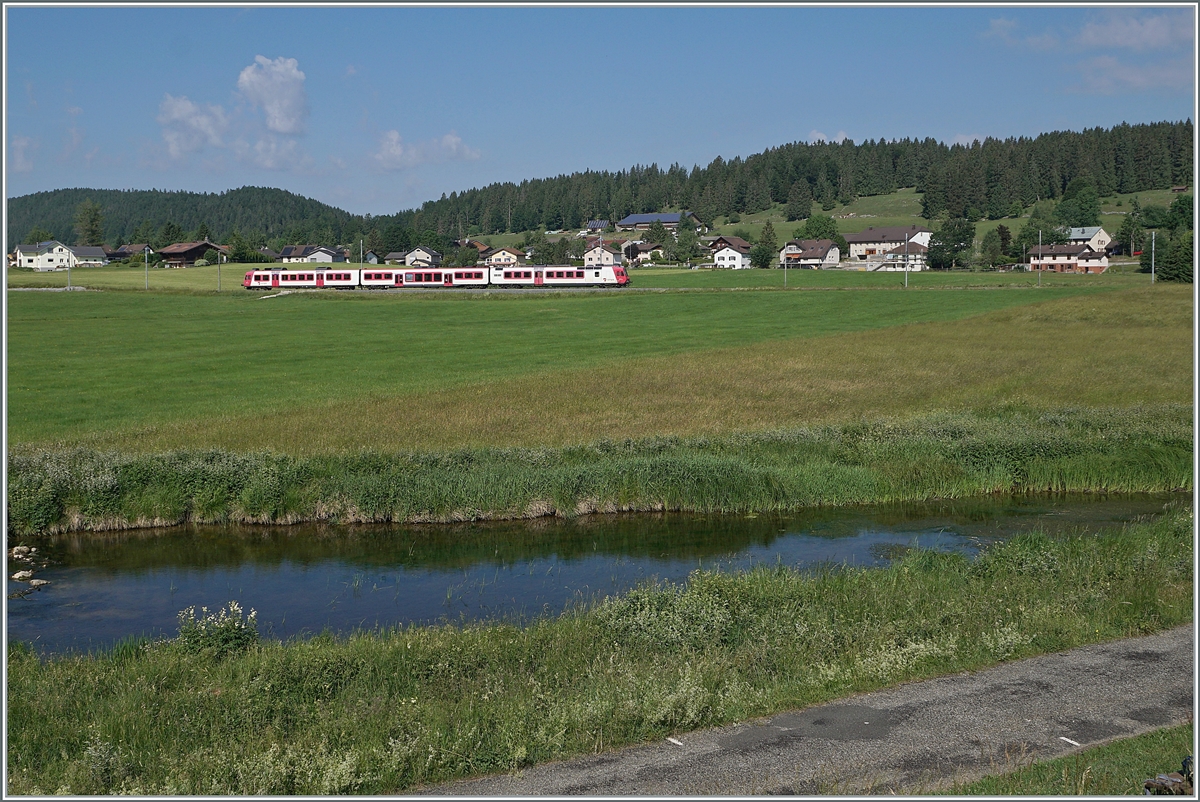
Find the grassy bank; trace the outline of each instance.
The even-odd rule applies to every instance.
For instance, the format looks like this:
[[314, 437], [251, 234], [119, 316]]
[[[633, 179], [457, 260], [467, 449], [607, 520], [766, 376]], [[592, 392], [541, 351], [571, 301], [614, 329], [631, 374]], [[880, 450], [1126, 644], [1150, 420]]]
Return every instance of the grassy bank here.
[[241, 626], [209, 628], [189, 620], [176, 641], [120, 648], [102, 655], [41, 660], [18, 644], [10, 647], [8, 665], [9, 794], [130, 792], [142, 794], [377, 793], [577, 755], [820, 702], [905, 681], [978, 668], [1002, 661], [1155, 630], [1189, 621], [1192, 608], [1192, 516], [1176, 507], [1154, 522], [1135, 524], [1114, 535], [1022, 536], [991, 548], [973, 563], [959, 555], [914, 551], [886, 568], [827, 570], [815, 573], [763, 568], [746, 574], [695, 573], [686, 586], [650, 587], [522, 628], [501, 624], [406, 629], [281, 644], [255, 642]]
[[811, 506], [959, 497], [995, 492], [1054, 491], [1158, 491], [1192, 487], [1192, 426], [1190, 405], [1159, 405], [1128, 408], [1078, 408], [1039, 413], [1018, 405], [985, 412], [942, 413], [907, 419], [881, 420], [704, 438], [663, 437], [554, 448], [480, 448], [444, 452], [368, 453], [298, 457], [269, 452], [186, 451], [143, 455], [77, 449], [62, 451], [18, 449], [9, 454], [8, 517], [10, 535], [193, 522], [398, 521], [452, 521], [626, 510], [725, 512], [790, 510]]
[[1143, 795], [1144, 782], [1161, 774], [1179, 771], [1183, 757], [1194, 753], [1193, 723], [1148, 732], [1135, 737], [1123, 739], [1070, 756], [1023, 766], [1014, 771], [987, 777], [975, 782], [957, 786], [945, 793], [952, 795], [994, 796], [1071, 795]]

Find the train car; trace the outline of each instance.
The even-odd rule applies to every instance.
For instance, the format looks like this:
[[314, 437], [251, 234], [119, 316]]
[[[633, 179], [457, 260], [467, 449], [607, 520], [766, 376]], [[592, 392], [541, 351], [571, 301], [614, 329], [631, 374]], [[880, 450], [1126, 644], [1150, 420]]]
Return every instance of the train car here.
[[372, 269], [364, 269], [361, 273], [360, 286], [367, 288], [384, 288], [397, 286], [402, 280], [403, 266], [379, 266]]
[[[518, 265], [514, 266], [494, 266], [489, 269], [488, 284], [501, 287], [540, 286], [542, 277], [542, 268], [529, 265]], [[537, 272], [537, 278], [535, 282], [535, 272]]]
[[248, 271], [244, 277], [243, 286], [248, 289], [331, 288], [354, 288], [360, 285], [359, 271], [355, 269], [321, 268], [293, 270], [284, 268]]
[[630, 282], [624, 267], [608, 265], [583, 267], [560, 265], [518, 265], [514, 267], [493, 267], [490, 272], [489, 283], [495, 286], [524, 287], [550, 287], [625, 286]]
[[486, 272], [483, 268], [473, 267], [434, 268], [430, 267], [411, 267], [405, 269], [398, 279], [397, 286], [408, 287], [482, 287], [488, 284]]

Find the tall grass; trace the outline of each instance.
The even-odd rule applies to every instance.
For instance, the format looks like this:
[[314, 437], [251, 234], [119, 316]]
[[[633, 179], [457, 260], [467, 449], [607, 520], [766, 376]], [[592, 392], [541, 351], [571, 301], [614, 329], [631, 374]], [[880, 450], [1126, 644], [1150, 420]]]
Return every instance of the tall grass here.
[[10, 535], [202, 522], [296, 522], [305, 520], [404, 522], [498, 519], [633, 510], [714, 512], [781, 511], [813, 506], [959, 497], [995, 492], [1056, 491], [1158, 491], [1192, 487], [1192, 432], [1190, 406], [1166, 406], [1033, 412], [1018, 407], [985, 413], [940, 413], [912, 419], [870, 421], [704, 438], [661, 437], [555, 448], [484, 448], [437, 452], [371, 453], [298, 457], [269, 452], [185, 451], [143, 455], [75, 449], [62, 451], [19, 449], [10, 452], [7, 503]]
[[26, 646], [11, 644], [8, 656], [8, 793], [279, 794], [381, 793], [479, 773], [503, 771], [816, 703], [888, 685], [1167, 627], [1189, 621], [1192, 609], [1192, 514], [1176, 507], [1153, 522], [1136, 524], [1112, 535], [1053, 538], [1031, 533], [990, 548], [972, 563], [961, 555], [916, 551], [881, 569], [844, 568], [805, 573], [777, 566], [734, 575], [697, 571], [684, 586], [650, 586], [520, 628], [509, 624], [408, 628], [284, 643], [243, 643], [240, 618], [220, 624], [238, 638], [181, 639], [121, 648], [108, 653], [41, 660]]

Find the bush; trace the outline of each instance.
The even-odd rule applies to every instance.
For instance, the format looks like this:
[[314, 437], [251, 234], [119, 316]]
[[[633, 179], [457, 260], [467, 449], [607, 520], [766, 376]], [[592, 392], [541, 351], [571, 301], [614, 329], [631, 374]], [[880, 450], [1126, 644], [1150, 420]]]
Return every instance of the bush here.
[[208, 261], [202, 258], [195, 261], [194, 266], [206, 266], [210, 263]]
[[179, 635], [172, 643], [187, 653], [206, 653], [218, 658], [246, 650], [258, 642], [257, 613], [252, 609], [247, 617], [243, 618], [242, 609], [236, 601], [231, 601], [216, 614], [209, 613], [207, 607], [201, 607], [199, 618], [193, 605], [178, 613]]

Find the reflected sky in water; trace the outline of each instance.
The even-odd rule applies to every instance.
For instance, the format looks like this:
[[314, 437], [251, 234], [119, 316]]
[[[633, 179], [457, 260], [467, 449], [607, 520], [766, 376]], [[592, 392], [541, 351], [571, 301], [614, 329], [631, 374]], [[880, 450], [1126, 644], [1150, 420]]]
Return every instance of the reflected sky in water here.
[[[413, 526], [186, 527], [107, 534], [76, 535], [31, 541], [55, 561], [36, 575], [53, 584], [22, 599], [8, 600], [8, 636], [48, 653], [102, 648], [130, 635], [169, 636], [175, 633], [177, 612], [192, 605], [217, 609], [231, 599], [258, 611], [260, 633], [277, 638], [411, 624], [498, 619], [517, 621], [558, 613], [570, 605], [622, 592], [649, 580], [682, 581], [696, 568], [741, 571], [762, 564], [808, 568], [822, 564], [877, 565], [911, 547], [975, 554], [990, 542], [1036, 528], [1054, 534], [1084, 530], [1096, 532], [1160, 512], [1172, 495], [990, 498], [814, 510], [788, 515], [727, 516], [677, 514], [590, 516], [579, 519]], [[28, 586], [9, 580], [9, 594]], [[24, 566], [9, 563], [9, 575]]]

